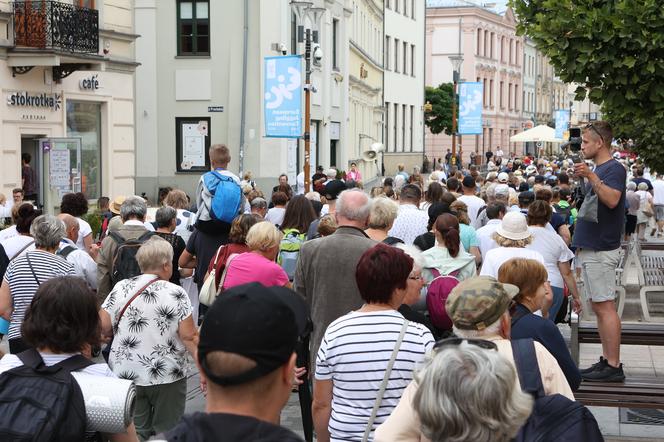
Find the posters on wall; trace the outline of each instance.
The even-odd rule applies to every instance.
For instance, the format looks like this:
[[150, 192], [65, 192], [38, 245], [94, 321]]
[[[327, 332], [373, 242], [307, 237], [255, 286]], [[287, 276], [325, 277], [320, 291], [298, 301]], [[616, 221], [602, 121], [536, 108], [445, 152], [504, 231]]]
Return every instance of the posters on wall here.
[[67, 149], [58, 149], [56, 150], [51, 150], [49, 154], [49, 183], [52, 188], [61, 188], [67, 191], [71, 191], [70, 170], [70, 151]]
[[278, 57], [265, 57], [264, 62], [264, 105], [265, 137], [298, 138], [302, 136], [302, 116], [302, 60], [300, 56], [280, 56]]
[[197, 124], [182, 124], [182, 169], [190, 169], [194, 167], [205, 167], [205, 138], [208, 132], [207, 121], [201, 121]]
[[570, 112], [567, 110], [555, 110], [555, 138], [562, 139], [566, 138], [565, 133], [569, 127], [569, 116]]
[[463, 82], [459, 84], [459, 103], [458, 126], [458, 134], [463, 135], [475, 135], [482, 134], [482, 120], [483, 98], [483, 84], [479, 82]]

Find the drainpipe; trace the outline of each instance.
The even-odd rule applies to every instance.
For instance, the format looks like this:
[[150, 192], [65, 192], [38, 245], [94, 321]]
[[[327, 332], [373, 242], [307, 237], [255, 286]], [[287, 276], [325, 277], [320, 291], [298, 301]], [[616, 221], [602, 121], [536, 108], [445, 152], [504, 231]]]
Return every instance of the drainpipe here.
[[249, 8], [249, 0], [244, 0], [244, 16], [243, 39], [243, 61], [242, 86], [241, 109], [240, 139], [239, 162], [239, 174], [241, 178], [244, 173], [245, 140], [246, 114], [247, 75], [248, 49], [248, 36], [249, 20], [248, 16]]

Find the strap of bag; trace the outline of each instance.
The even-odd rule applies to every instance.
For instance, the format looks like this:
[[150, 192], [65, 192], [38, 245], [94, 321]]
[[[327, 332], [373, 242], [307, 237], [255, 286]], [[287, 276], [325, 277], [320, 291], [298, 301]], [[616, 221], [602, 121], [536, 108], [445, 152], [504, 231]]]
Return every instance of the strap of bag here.
[[377, 415], [377, 413], [380, 408], [385, 391], [397, 356], [402, 342], [409, 324], [409, 320], [404, 320], [400, 333], [393, 350], [383, 379], [376, 398], [373, 409], [362, 439], [362, 442], [367, 442]]
[[143, 286], [137, 291], [135, 293], [124, 306], [120, 312], [119, 317], [118, 315], [117, 322], [115, 328], [118, 326], [126, 310], [133, 301], [147, 288], [153, 283], [157, 281], [159, 279], [158, 277], [152, 279], [146, 284]]
[[532, 395], [536, 398], [545, 396], [544, 390], [542, 382], [533, 339], [530, 338], [511, 340], [512, 351], [522, 390]]
[[219, 247], [215, 255], [214, 262], [213, 260], [213, 265], [211, 271], [215, 271], [216, 272], [217, 265], [220, 253], [221, 253], [222, 248], [226, 247], [226, 245], [224, 244]]
[[22, 253], [35, 243], [35, 242], [36, 241], [32, 240], [19, 250], [11, 259], [12, 260], [21, 255], [21, 253]]
[[29, 268], [37, 284], [37, 285], [41, 285], [41, 283], [38, 278], [31, 263], [30, 259], [28, 254], [26, 254], [26, 257]]
[[222, 273], [218, 287], [218, 291], [217, 295], [223, 291], [223, 285], [226, 278], [227, 272], [229, 268], [230, 264], [235, 257], [239, 255], [240, 254], [234, 253], [236, 254], [231, 254], [227, 259], [224, 269], [223, 273]]
[[45, 367], [45, 364], [39, 352], [35, 348], [31, 348], [16, 355], [24, 365], [38, 371], [46, 369], [50, 372], [54, 372], [60, 369], [63, 369], [69, 372], [80, 370], [89, 366], [94, 365], [92, 361], [79, 354], [70, 357], [50, 367]]

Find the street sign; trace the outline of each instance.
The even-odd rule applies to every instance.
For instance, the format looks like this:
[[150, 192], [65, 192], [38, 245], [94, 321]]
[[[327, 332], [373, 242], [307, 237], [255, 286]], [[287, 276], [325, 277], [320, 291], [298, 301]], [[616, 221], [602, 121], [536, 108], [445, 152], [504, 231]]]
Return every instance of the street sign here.
[[299, 138], [303, 135], [302, 76], [302, 58], [298, 56], [280, 56], [276, 57], [264, 57], [264, 102], [265, 136], [280, 138]]
[[459, 84], [459, 107], [458, 134], [463, 135], [478, 134], [482, 134], [483, 84], [479, 82], [465, 82]]
[[208, 106], [208, 112], [224, 112], [224, 106]]

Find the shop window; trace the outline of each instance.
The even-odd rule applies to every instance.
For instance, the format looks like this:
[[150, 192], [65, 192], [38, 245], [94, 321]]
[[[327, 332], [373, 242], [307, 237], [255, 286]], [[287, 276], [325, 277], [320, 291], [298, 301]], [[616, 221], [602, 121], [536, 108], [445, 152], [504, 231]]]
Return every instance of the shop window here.
[[177, 0], [177, 24], [178, 54], [183, 56], [192, 55], [210, 55], [210, 43], [209, 0], [199, 0], [195, 1], [189, 0]]
[[178, 117], [175, 119], [176, 131], [176, 170], [179, 172], [194, 172], [198, 173], [209, 170], [210, 166], [209, 153], [210, 141], [211, 137], [210, 132], [210, 117]]
[[102, 195], [101, 182], [102, 167], [101, 162], [101, 103], [67, 100], [67, 137], [81, 138], [81, 189], [88, 200], [98, 199]]
[[75, 0], [75, 4], [79, 6], [79, 7], [83, 7], [91, 9], [95, 9], [95, 0]]

